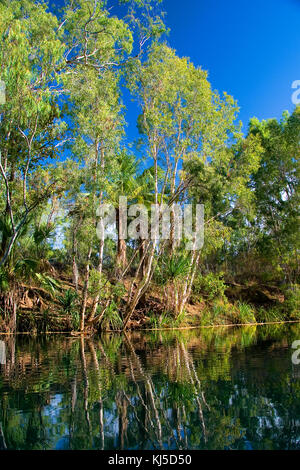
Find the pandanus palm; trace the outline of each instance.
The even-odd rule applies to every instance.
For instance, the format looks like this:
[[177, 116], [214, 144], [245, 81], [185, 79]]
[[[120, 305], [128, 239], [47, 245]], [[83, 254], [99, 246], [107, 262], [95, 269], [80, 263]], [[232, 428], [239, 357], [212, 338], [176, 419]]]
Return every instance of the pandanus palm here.
[[180, 297], [182, 293], [182, 281], [188, 276], [190, 268], [190, 261], [188, 256], [178, 253], [171, 256], [164, 256], [157, 267], [156, 280], [163, 286], [165, 299], [164, 300], [165, 306], [177, 316], [179, 312]]

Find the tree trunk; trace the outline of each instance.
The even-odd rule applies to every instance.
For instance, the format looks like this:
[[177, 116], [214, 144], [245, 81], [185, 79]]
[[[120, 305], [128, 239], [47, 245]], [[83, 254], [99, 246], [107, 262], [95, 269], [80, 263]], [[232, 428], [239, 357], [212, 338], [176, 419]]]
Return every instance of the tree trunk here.
[[86, 267], [84, 286], [83, 293], [82, 307], [81, 310], [81, 314], [80, 331], [83, 332], [85, 327], [85, 315], [87, 302], [88, 294], [89, 277], [90, 265], [90, 261], [92, 250], [92, 246], [89, 247], [87, 262]]
[[78, 288], [79, 276], [78, 268], [76, 260], [76, 256], [74, 255], [73, 254], [72, 269], [73, 274], [72, 277], [72, 281], [75, 286], [77, 292], [78, 292]]
[[141, 279], [143, 279], [146, 273], [147, 259], [146, 250], [146, 246], [147, 240], [141, 240], [141, 242], [139, 250], [141, 263], [141, 266], [139, 274]]
[[76, 259], [77, 255], [77, 238], [76, 238], [78, 226], [80, 222], [79, 221], [77, 225], [74, 224], [73, 230], [72, 245], [72, 251], [73, 255], [72, 262], [72, 281], [75, 286], [77, 293], [78, 291], [79, 275], [77, 263]]
[[99, 262], [97, 270], [99, 273], [99, 283], [98, 287], [99, 291], [96, 296], [94, 300], [90, 315], [88, 316], [88, 320], [89, 322], [93, 321], [94, 318], [96, 314], [99, 302], [100, 296], [101, 282], [101, 278], [103, 262], [104, 241], [104, 240], [100, 240], [99, 251]]
[[127, 247], [126, 242], [125, 240], [120, 238], [120, 234], [122, 233], [123, 229], [122, 225], [122, 221], [120, 217], [119, 209], [117, 207], [116, 212], [116, 220], [118, 239], [117, 247], [116, 266], [116, 274], [117, 276], [121, 275], [124, 270], [125, 270], [127, 263]]
[[125, 330], [128, 323], [139, 301], [143, 295], [149, 284], [151, 280], [152, 274], [152, 267], [154, 256], [156, 245], [154, 242], [149, 256], [148, 263], [145, 275], [139, 284], [135, 293], [131, 301], [130, 297], [127, 306], [127, 310], [123, 325], [123, 329]]

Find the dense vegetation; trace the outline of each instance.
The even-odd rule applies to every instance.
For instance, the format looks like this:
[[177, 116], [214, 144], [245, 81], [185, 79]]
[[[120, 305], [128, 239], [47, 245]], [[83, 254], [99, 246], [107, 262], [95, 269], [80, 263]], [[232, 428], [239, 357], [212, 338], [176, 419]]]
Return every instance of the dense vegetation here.
[[[5, 103], [0, 105], [0, 328], [5, 331], [24, 330], [91, 330], [109, 328], [118, 329], [141, 326], [177, 326], [184, 324], [244, 323], [299, 319], [300, 303], [299, 274], [299, 163], [300, 107], [290, 115], [284, 112], [280, 121], [251, 119], [245, 136], [238, 121], [238, 105], [230, 95], [212, 89], [206, 72], [186, 58], [180, 58], [166, 42], [166, 29], [158, 0], [120, 0], [114, 9], [109, 1], [69, 0], [60, 11], [43, 2], [24, 0], [0, 0], [0, 79], [5, 85]], [[119, 196], [126, 196], [128, 205], [143, 204], [149, 212], [152, 204], [168, 205], [171, 212], [170, 240], [152, 240], [142, 231], [139, 239], [123, 239], [121, 223], [117, 223], [115, 239], [98, 238], [96, 227], [98, 223], [97, 208], [104, 203], [111, 203], [119, 213]], [[173, 203], [203, 204], [205, 208], [205, 240], [202, 249], [186, 250], [186, 240], [177, 240], [173, 227], [176, 212]], [[126, 132], [126, 106], [132, 98], [139, 110], [137, 122], [140, 137], [138, 142], [130, 142]]]

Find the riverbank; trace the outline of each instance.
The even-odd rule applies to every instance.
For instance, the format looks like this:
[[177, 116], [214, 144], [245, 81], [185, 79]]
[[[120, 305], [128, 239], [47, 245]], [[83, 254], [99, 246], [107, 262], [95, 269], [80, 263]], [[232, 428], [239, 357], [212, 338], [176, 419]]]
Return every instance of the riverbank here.
[[[244, 322], [240, 321], [232, 322], [228, 322], [224, 321], [227, 317], [215, 318], [215, 322], [207, 323], [207, 309], [205, 314], [201, 316], [201, 311], [196, 314], [186, 313], [180, 321], [170, 316], [160, 317], [162, 316], [144, 316], [139, 320], [133, 320], [129, 325], [128, 331], [156, 331], [179, 330], [186, 330], [204, 328], [212, 328], [246, 326], [275, 325], [279, 324], [300, 323], [300, 319], [286, 319], [258, 321], [248, 321]], [[72, 319], [69, 315], [47, 312], [43, 315], [38, 315], [33, 311], [23, 312], [17, 313], [17, 327], [15, 331], [0, 331], [0, 335], [21, 334], [62, 334], [69, 333], [75, 336], [81, 332], [73, 328]], [[122, 328], [108, 328], [102, 329], [93, 328], [85, 332], [87, 334], [94, 334], [99, 331], [114, 332], [121, 332]], [[266, 317], [270, 316], [270, 312], [265, 310]], [[214, 313], [210, 311], [211, 317]], [[194, 311], [196, 306], [192, 306]], [[189, 310], [191, 306], [187, 305]]]
[[[292, 322], [300, 321], [299, 289], [297, 285], [284, 289], [274, 285], [260, 284], [256, 282], [242, 283], [218, 281], [214, 278], [210, 284], [207, 279], [199, 285], [196, 284], [182, 313], [176, 315], [166, 300], [170, 292], [153, 282], [149, 291], [138, 304], [127, 325], [127, 330], [153, 330], [194, 328], [205, 327], [266, 324]], [[35, 285], [20, 284], [14, 298], [14, 308], [6, 311], [2, 308], [0, 315], [0, 332], [5, 333], [17, 332], [22, 333], [29, 332], [34, 334], [38, 333], [59, 332], [75, 334], [80, 333], [80, 315], [82, 291], [82, 285], [77, 292], [66, 279], [59, 279], [55, 288], [51, 289]], [[100, 321], [94, 320], [89, 322], [89, 313], [92, 309], [94, 300], [92, 295], [88, 296], [86, 305], [87, 312], [84, 332], [91, 334], [101, 331], [119, 331], [123, 329], [123, 325], [131, 279], [126, 279], [120, 290], [122, 294], [118, 306], [106, 310]], [[6, 304], [5, 296], [2, 296], [2, 304]]]
[[[191, 326], [169, 327], [147, 328], [142, 328], [138, 329], [132, 331], [136, 332], [146, 333], [148, 332], [181, 331], [201, 329], [228, 328], [247, 327], [251, 327], [273, 325], [282, 325], [295, 324], [300, 323], [300, 320], [290, 320], [286, 321], [279, 321], [260, 323], [229, 324], [223, 324]], [[65, 331], [47, 331], [43, 332], [39, 332], [39, 335], [64, 335], [67, 333], [74, 333], [70, 336], [75, 337], [85, 336], [85, 333], [76, 332], [72, 331], [71, 332]], [[14, 332], [0, 332], [0, 336], [25, 335], [31, 335], [31, 336], [37, 332], [27, 331], [18, 331]], [[122, 333], [122, 330], [105, 330], [104, 334], [105, 333]]]

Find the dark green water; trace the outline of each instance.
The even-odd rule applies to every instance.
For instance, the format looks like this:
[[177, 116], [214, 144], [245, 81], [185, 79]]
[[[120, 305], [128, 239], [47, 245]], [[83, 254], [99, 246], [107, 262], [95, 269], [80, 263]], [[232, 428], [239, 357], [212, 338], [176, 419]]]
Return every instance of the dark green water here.
[[292, 363], [292, 343], [300, 338], [300, 324], [253, 327], [212, 329], [121, 335], [107, 335], [89, 340], [60, 335], [35, 338], [28, 336], [2, 337], [2, 363], [4, 346], [7, 363], [0, 365], [0, 448], [15, 449], [250, 449], [300, 449], [300, 366]]

